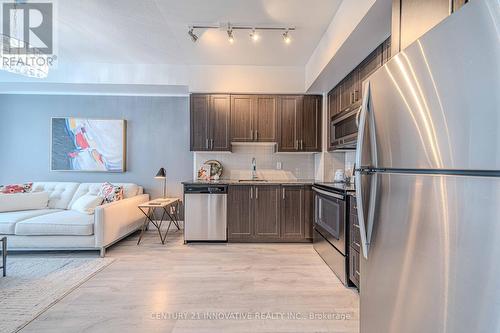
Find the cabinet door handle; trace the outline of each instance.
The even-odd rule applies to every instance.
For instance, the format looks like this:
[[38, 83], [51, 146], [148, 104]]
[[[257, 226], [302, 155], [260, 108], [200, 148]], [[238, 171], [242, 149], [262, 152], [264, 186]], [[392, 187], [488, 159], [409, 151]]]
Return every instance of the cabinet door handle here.
[[294, 147], [297, 151], [298, 149], [298, 140], [295, 140], [295, 144]]
[[253, 187], [251, 187], [250, 190], [250, 199], [253, 200]]
[[301, 140], [301, 150], [303, 150], [303, 140]]
[[282, 197], [284, 201], [285, 199], [285, 189], [283, 186], [282, 191]]
[[211, 139], [211, 148], [213, 151], [214, 147], [214, 141], [215, 140]]
[[206, 142], [206, 149], [209, 149], [209, 140], [207, 137]]
[[258, 140], [258, 132], [259, 131], [255, 130], [255, 140]]
[[255, 189], [256, 193], [255, 197], [257, 201], [258, 199], [258, 188], [256, 187]]

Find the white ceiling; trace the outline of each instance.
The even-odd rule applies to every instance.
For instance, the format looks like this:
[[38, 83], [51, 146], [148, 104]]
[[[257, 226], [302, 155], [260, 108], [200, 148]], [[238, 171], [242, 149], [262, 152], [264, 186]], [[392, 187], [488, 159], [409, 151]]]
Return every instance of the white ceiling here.
[[[342, 0], [129, 0], [58, 0], [56, 4], [57, 51], [60, 62], [67, 63], [157, 64], [202, 65], [246, 65], [269, 66], [304, 66], [309, 58], [332, 19]], [[226, 32], [215, 30], [196, 33], [201, 36], [197, 43], [193, 43], [187, 34], [188, 26], [192, 24], [213, 24], [229, 22], [234, 24], [263, 25], [289, 25], [298, 28], [292, 34], [293, 42], [288, 45], [283, 43], [280, 32], [262, 32], [260, 41], [256, 43], [252, 42], [245, 31], [235, 31], [235, 44], [228, 44]]]

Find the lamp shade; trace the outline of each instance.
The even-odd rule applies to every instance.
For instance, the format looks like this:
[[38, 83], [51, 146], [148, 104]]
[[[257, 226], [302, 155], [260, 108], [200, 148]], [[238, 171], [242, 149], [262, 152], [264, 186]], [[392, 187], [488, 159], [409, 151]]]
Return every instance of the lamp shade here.
[[161, 179], [166, 178], [166, 172], [164, 168], [162, 168], [164, 167], [160, 168], [155, 177], [156, 178]]

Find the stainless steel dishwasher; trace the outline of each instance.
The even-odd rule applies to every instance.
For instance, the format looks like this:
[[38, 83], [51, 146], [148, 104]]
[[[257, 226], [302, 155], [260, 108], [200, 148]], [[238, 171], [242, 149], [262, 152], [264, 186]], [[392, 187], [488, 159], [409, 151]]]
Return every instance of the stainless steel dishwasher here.
[[198, 241], [205, 242], [227, 242], [227, 185], [184, 185], [184, 192], [185, 211], [184, 240], [185, 243]]

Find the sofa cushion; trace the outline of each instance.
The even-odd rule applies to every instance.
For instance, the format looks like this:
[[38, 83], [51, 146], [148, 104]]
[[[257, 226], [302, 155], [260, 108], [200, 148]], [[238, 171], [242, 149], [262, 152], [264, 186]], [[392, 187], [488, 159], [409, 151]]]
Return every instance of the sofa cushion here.
[[124, 198], [124, 190], [122, 186], [118, 185], [114, 185], [108, 182], [102, 185], [99, 192], [99, 196], [103, 197], [105, 203], [109, 203], [117, 201], [125, 199]]
[[39, 210], [30, 210], [24, 211], [8, 212], [0, 213], [0, 234], [15, 234], [15, 226], [18, 222], [38, 216], [55, 213], [61, 211], [56, 209], [43, 209]]
[[96, 207], [100, 206], [103, 202], [103, 197], [95, 195], [90, 194], [86, 194], [78, 199], [72, 204], [71, 209], [80, 212], [87, 214], [94, 214], [95, 210]]
[[[98, 195], [99, 192], [103, 183], [81, 183], [75, 193], [69, 205], [70, 209], [71, 209], [73, 203], [77, 200], [82, 196], [86, 194]], [[122, 186], [124, 191], [124, 199], [128, 198], [133, 197], [137, 195], [142, 194], [142, 187], [132, 183], [113, 183], [113, 185]]]
[[33, 184], [31, 181], [30, 183], [18, 184], [16, 184], [0, 185], [0, 193], [4, 194], [21, 193], [26, 193], [31, 192]]
[[65, 210], [52, 214], [39, 216], [18, 222], [15, 227], [15, 235], [78, 235], [82, 236], [87, 235], [92, 235], [94, 230], [94, 215], [90, 215], [72, 210]]
[[8, 212], [29, 210], [46, 209], [48, 204], [49, 194], [46, 192], [34, 192], [32, 193], [24, 193], [4, 194], [0, 194], [0, 212]]
[[49, 193], [49, 200], [48, 207], [55, 209], [68, 209], [70, 203], [78, 187], [79, 183], [67, 182], [34, 182], [32, 192], [38, 192], [43, 191]]

